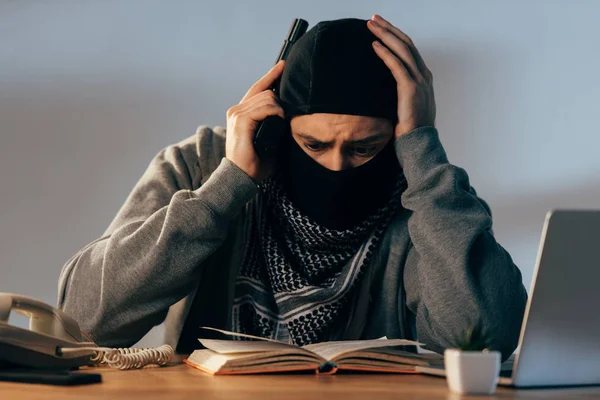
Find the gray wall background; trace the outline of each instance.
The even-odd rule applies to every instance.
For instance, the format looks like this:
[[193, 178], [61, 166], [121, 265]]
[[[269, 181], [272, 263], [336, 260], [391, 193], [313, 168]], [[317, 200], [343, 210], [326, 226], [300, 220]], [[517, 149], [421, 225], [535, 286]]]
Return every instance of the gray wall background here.
[[[466, 168], [478, 193], [491, 204], [495, 220], [494, 230], [500, 243], [508, 249], [523, 272], [525, 286], [529, 287], [545, 213], [552, 207], [600, 207], [598, 104], [600, 59], [598, 51], [600, 1], [466, 1], [224, 1], [20, 1], [0, 0], [0, 290], [26, 294], [55, 305], [58, 273], [67, 259], [83, 246], [101, 235], [150, 161], [161, 148], [193, 134], [197, 125], [225, 125], [225, 111], [239, 101], [248, 88], [271, 67], [293, 17], [302, 17], [314, 25], [317, 21], [347, 17], [369, 18], [374, 13], [381, 14], [412, 37], [434, 75], [438, 112], [437, 125], [452, 163]], [[145, 344], [156, 342], [160, 329], [146, 339]]]

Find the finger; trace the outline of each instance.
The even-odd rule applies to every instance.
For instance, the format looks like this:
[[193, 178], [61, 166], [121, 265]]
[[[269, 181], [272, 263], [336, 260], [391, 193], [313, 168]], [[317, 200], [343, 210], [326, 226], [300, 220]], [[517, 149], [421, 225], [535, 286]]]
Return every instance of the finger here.
[[408, 35], [398, 28], [393, 25], [378, 14], [373, 15], [373, 20], [392, 32], [398, 37], [404, 41], [409, 47], [414, 57], [421, 72], [424, 76], [430, 74], [430, 72], [425, 63], [417, 48], [412, 40]]
[[269, 116], [277, 115], [284, 119], [284, 114], [283, 110], [279, 105], [271, 103], [267, 103], [256, 107], [252, 109], [247, 112], [247, 117], [256, 122], [262, 121]]
[[270, 98], [275, 99], [276, 97], [275, 93], [271, 90], [270, 89], [266, 89], [247, 98], [238, 104], [242, 105], [247, 104], [251, 104], [261, 99], [268, 98]]
[[250, 88], [242, 99], [242, 102], [248, 98], [268, 89], [281, 75], [284, 67], [285, 61], [281, 60], [274, 66], [260, 79]]
[[277, 105], [271, 104], [266, 104], [251, 110], [245, 114], [238, 112], [235, 116], [234, 127], [232, 130], [240, 133], [245, 137], [254, 137], [257, 124], [272, 115], [278, 115], [283, 118], [283, 111]]
[[267, 90], [262, 93], [257, 94], [256, 96], [252, 97], [244, 102], [239, 104], [239, 108], [238, 113], [247, 113], [251, 110], [266, 104], [273, 104], [279, 107], [281, 107], [275, 98], [275, 96], [268, 93], [271, 91]]
[[390, 49], [404, 62], [415, 81], [419, 81], [424, 78], [411, 51], [407, 44], [401, 39], [389, 30], [378, 24], [377, 22], [371, 20], [366, 24], [372, 32]]
[[373, 41], [373, 47], [377, 55], [381, 58], [392, 73], [398, 85], [403, 86], [412, 81], [412, 77], [411, 77], [409, 72], [399, 58], [388, 49], [384, 46], [378, 41]]
[[[252, 110], [268, 104], [276, 105], [274, 106], [281, 108], [281, 107], [269, 90], [267, 90], [249, 99], [242, 103], [233, 106], [228, 109], [226, 115], [227, 119], [234, 117], [238, 119], [240, 118], [244, 119], [247, 115], [252, 113]], [[283, 108], [282, 111], [283, 114]]]
[[266, 90], [246, 100], [238, 105], [240, 112], [244, 112], [251, 109], [263, 104], [270, 103], [279, 105], [273, 92], [269, 90]]

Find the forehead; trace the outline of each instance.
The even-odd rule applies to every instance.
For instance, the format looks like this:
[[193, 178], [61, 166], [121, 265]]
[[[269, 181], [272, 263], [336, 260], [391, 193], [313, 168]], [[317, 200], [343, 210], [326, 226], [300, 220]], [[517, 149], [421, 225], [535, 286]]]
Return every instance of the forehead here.
[[389, 119], [372, 117], [343, 114], [317, 113], [305, 115], [295, 116], [291, 118], [291, 127], [292, 133], [301, 134], [306, 134], [323, 141], [327, 140], [342, 139], [355, 140], [382, 133], [391, 133], [393, 129], [392, 123]]

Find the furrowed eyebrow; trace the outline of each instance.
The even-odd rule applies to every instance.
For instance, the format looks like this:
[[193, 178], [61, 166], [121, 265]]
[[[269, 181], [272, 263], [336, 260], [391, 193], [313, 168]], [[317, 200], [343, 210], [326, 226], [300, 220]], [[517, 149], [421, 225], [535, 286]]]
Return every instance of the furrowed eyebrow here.
[[388, 134], [382, 132], [360, 140], [350, 141], [346, 142], [353, 145], [364, 145], [371, 144], [375, 143], [384, 138], [388, 136]]
[[302, 133], [296, 133], [297, 135], [303, 139], [319, 143], [326, 144], [330, 142], [323, 142], [312, 136], [308, 134]]
[[[385, 132], [381, 132], [376, 134], [369, 137], [362, 139], [345, 142], [352, 145], [366, 145], [375, 143], [387, 136], [388, 136]], [[296, 135], [303, 139], [322, 144], [328, 144], [332, 142], [324, 142], [308, 134], [296, 132]]]

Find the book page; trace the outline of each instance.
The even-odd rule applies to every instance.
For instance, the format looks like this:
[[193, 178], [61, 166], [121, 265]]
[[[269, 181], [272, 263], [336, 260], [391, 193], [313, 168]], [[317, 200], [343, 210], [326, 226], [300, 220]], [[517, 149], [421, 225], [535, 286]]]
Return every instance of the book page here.
[[229, 340], [207, 339], [198, 339], [203, 346], [217, 353], [222, 354], [245, 353], [250, 353], [272, 351], [282, 351], [296, 353], [307, 353], [309, 352], [296, 346], [281, 342], [263, 341], [249, 341]]
[[414, 353], [403, 350], [396, 348], [387, 348], [378, 348], [370, 349], [365, 352], [367, 357], [372, 358], [376, 358], [378, 353], [380, 353], [382, 357], [388, 358], [391, 357], [406, 357], [412, 360], [421, 360], [425, 362], [430, 365], [442, 363], [443, 365], [443, 355], [436, 353], [432, 352], [422, 353]]
[[214, 331], [221, 333], [225, 335], [240, 337], [252, 339], [262, 341], [280, 343], [285, 343], [280, 341], [272, 339], [246, 334], [215, 328], [203, 326], [199, 328], [202, 329]]
[[414, 372], [417, 366], [381, 360], [374, 360], [366, 359], [354, 360], [346, 360], [338, 365], [339, 370], [365, 371], [376, 372], [392, 372], [399, 373]]
[[203, 346], [217, 353], [222, 354], [247, 353], [267, 352], [278, 351], [284, 353], [310, 353], [306, 350], [302, 350], [299, 346], [271, 339], [214, 328], [208, 327], [200, 327], [203, 329], [212, 330], [226, 335], [254, 339], [256, 341], [225, 340], [213, 339], [198, 339]]
[[239, 357], [232, 355], [225, 355], [217, 354], [209, 350], [195, 350], [186, 360], [188, 362], [200, 367], [204, 370], [208, 370], [209, 373], [214, 373], [220, 370], [228, 361]]
[[382, 348], [370, 349], [345, 353], [335, 358], [335, 363], [339, 366], [346, 366], [355, 363], [362, 363], [366, 361], [381, 364], [390, 363], [397, 366], [402, 365], [412, 365], [427, 366], [443, 364], [443, 356], [439, 355], [435, 357], [424, 357], [418, 354], [398, 351], [396, 348], [386, 347]]
[[203, 349], [205, 350], [196, 350], [183, 362], [186, 364], [207, 373], [216, 375], [251, 374], [275, 372], [300, 371], [316, 371], [321, 361], [312, 356], [312, 358], [308, 355], [284, 355], [280, 356], [272, 353], [254, 353], [232, 354], [223, 355], [216, 353], [211, 350]]
[[392, 346], [416, 346], [421, 344], [417, 342], [403, 339], [376, 339], [372, 340], [340, 341], [325, 342], [303, 346], [302, 348], [310, 351], [318, 355], [327, 360], [332, 361], [337, 357], [345, 353], [355, 351], [374, 348]]

